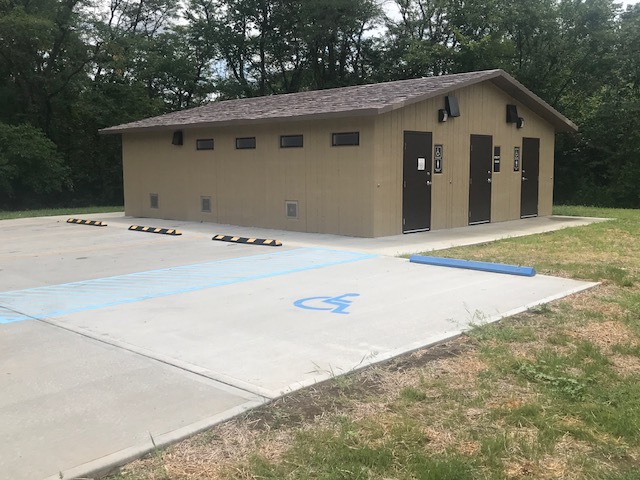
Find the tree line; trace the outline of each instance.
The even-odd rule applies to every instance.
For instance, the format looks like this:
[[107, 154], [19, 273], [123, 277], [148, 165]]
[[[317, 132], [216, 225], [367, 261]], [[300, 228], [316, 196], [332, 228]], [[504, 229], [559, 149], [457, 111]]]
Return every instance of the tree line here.
[[44, 206], [122, 204], [122, 164], [119, 138], [97, 134], [101, 128], [202, 104], [208, 101], [275, 94], [495, 68], [504, 69], [581, 127], [577, 135], [559, 135], [556, 143], [556, 202], [640, 208], [640, 4], [623, 9], [611, 0], [387, 0], [385, 9], [377, 0], [161, 0], [0, 0], [0, 208], [24, 208]]

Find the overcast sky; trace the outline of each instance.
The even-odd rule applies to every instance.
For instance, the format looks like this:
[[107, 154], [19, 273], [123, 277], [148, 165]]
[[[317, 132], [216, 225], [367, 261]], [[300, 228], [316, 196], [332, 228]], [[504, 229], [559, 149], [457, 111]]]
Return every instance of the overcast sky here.
[[[392, 15], [398, 11], [394, 1], [392, 0], [379, 0], [380, 4], [384, 6], [388, 14]], [[623, 7], [623, 11], [626, 7], [628, 5], [636, 4], [640, 2], [640, 0], [617, 0], [616, 4], [617, 3], [621, 3]]]

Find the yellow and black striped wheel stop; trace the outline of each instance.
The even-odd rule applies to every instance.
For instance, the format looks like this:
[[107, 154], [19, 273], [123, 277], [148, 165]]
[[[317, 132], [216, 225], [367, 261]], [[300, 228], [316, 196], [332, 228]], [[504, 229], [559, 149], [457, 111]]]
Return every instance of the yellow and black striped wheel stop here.
[[157, 228], [153, 227], [145, 226], [139, 226], [133, 225], [129, 227], [129, 230], [134, 231], [140, 231], [150, 233], [169, 235], [176, 236], [182, 235], [182, 232], [174, 229]]
[[107, 226], [107, 224], [101, 221], [87, 220], [71, 218], [67, 219], [67, 223], [71, 223], [75, 224], [86, 225], [103, 227]]
[[211, 240], [245, 244], [268, 246], [282, 246], [281, 242], [276, 240], [268, 239], [251, 238], [234, 236], [216, 235]]

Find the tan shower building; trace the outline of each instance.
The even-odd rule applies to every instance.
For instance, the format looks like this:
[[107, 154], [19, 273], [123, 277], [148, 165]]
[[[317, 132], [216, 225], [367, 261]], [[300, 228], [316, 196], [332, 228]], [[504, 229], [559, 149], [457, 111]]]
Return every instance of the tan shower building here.
[[215, 102], [194, 108], [104, 129], [101, 133], [122, 135], [125, 213], [132, 216], [195, 221], [366, 237], [375, 237], [548, 215], [552, 214], [555, 132], [577, 132], [574, 124], [502, 70], [476, 72], [315, 91]]

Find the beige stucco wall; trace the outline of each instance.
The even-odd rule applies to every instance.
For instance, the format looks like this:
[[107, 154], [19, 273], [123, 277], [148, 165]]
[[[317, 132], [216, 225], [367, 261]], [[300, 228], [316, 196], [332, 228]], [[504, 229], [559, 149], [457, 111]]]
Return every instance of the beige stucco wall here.
[[[232, 127], [201, 129], [184, 129], [184, 144], [178, 147], [171, 144], [173, 131], [123, 134], [125, 213], [132, 216], [212, 222], [217, 223], [358, 236], [373, 236], [372, 178], [374, 118], [369, 118]], [[360, 146], [331, 147], [331, 133], [360, 131]], [[279, 146], [280, 135], [304, 134], [304, 147], [284, 149]], [[256, 136], [256, 150], [235, 150], [235, 138]], [[299, 213], [297, 220], [285, 218], [285, 201], [298, 201]], [[200, 138], [214, 138], [215, 150], [196, 151], [196, 141]], [[200, 196], [211, 196], [213, 213], [201, 213]], [[150, 208], [150, 193], [159, 194], [159, 209]]]
[[[522, 137], [540, 138], [540, 150], [539, 216], [551, 215], [552, 207], [555, 133], [552, 126], [489, 82], [486, 82], [451, 92], [459, 101], [461, 116], [438, 123], [437, 112], [445, 106], [444, 96], [433, 98], [377, 117], [375, 125], [376, 153], [374, 172], [374, 236], [382, 236], [402, 233], [403, 131], [432, 131], [433, 144], [443, 144], [443, 174], [433, 175], [431, 229], [453, 228], [468, 225], [469, 199], [470, 140], [472, 134], [493, 136], [493, 146], [501, 146], [501, 171], [492, 175], [492, 202], [491, 221], [496, 222], [520, 218], [521, 171], [513, 171], [513, 155], [515, 146], [522, 148]], [[525, 119], [525, 127], [519, 130], [515, 124], [506, 124], [506, 104], [517, 104], [519, 116]]]

